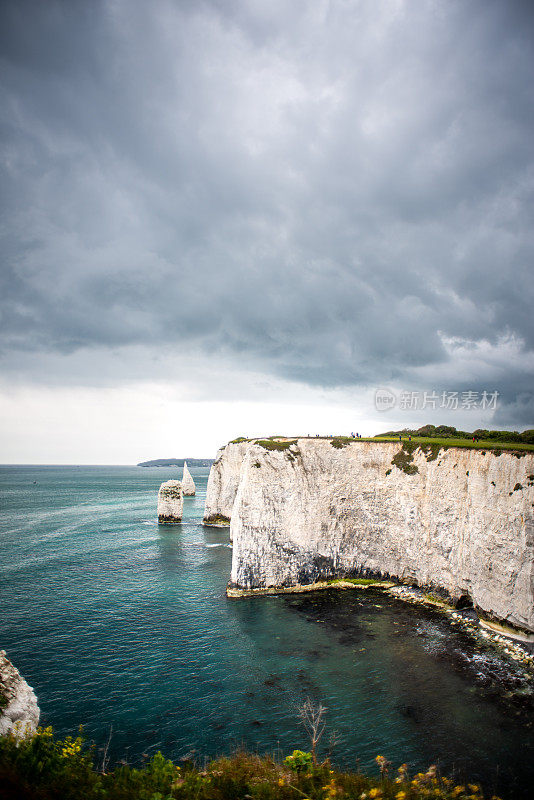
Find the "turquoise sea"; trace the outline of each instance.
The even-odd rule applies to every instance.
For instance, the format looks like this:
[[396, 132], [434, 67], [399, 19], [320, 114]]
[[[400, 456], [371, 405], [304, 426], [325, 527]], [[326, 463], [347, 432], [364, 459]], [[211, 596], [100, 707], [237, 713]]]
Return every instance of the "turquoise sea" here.
[[[337, 766], [375, 770], [374, 757], [379, 754], [417, 770], [437, 762], [445, 772], [484, 782], [486, 788], [508, 797], [528, 797], [534, 776], [533, 714], [508, 693], [511, 684], [521, 684], [521, 670], [509, 672], [493, 653], [478, 654], [464, 634], [436, 614], [369, 591], [229, 600], [224, 596], [232, 559], [227, 532], [201, 526], [208, 469], [191, 469], [199, 490], [195, 499], [186, 499], [182, 526], [157, 525], [156, 494], [161, 481], [180, 476], [176, 468], [0, 466], [0, 645], [37, 692], [44, 725], [52, 724], [59, 735], [74, 733], [82, 723], [86, 737], [101, 749], [111, 732], [111, 759], [138, 763], [159, 749], [172, 758], [182, 758], [194, 753], [199, 760], [239, 747], [286, 754], [296, 747], [306, 749], [306, 737], [297, 720], [296, 706], [308, 695], [328, 707], [322, 753], [330, 750]], [[498, 688], [504, 675], [508, 691]]]

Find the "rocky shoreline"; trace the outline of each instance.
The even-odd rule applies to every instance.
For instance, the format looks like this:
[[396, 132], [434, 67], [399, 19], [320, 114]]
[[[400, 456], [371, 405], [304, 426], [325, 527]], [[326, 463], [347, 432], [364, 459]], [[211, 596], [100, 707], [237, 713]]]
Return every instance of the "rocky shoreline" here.
[[321, 581], [311, 584], [282, 587], [276, 587], [248, 589], [241, 589], [230, 584], [226, 591], [228, 598], [240, 598], [264, 595], [298, 594], [329, 590], [374, 590], [387, 593], [404, 602], [431, 608], [447, 617], [450, 624], [455, 627], [460, 627], [474, 639], [475, 644], [482, 647], [489, 644], [498, 651], [500, 655], [511, 659], [531, 673], [530, 677], [534, 679], [534, 642], [518, 640], [512, 630], [508, 631], [502, 626], [497, 631], [495, 626], [480, 618], [473, 609], [458, 610], [444, 601], [426, 594], [424, 590], [387, 581], [359, 581], [338, 579], [333, 581]]
[[0, 736], [9, 734], [19, 737], [31, 736], [36, 730], [39, 722], [40, 713], [35, 693], [8, 658], [5, 651], [0, 650]]

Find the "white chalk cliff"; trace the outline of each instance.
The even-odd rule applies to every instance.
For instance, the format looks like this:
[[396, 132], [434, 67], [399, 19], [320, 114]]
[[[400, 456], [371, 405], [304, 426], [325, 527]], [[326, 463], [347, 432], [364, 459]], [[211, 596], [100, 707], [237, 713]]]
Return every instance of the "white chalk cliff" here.
[[[218, 454], [211, 490], [221, 489], [221, 498], [210, 496], [210, 511], [230, 516], [233, 545], [231, 585], [244, 589], [311, 584], [322, 578], [367, 574], [388, 576], [422, 586], [431, 586], [447, 591], [452, 598], [469, 597], [482, 613], [534, 632], [534, 453], [519, 454], [458, 448], [422, 451], [415, 443], [355, 442], [335, 448], [329, 440], [300, 439], [283, 451], [267, 450], [256, 444], [230, 445]], [[239, 470], [237, 491], [230, 510], [231, 490]]]
[[196, 493], [196, 489], [194, 481], [191, 475], [186, 462], [184, 460], [183, 472], [182, 481], [181, 479], [182, 491], [184, 496], [194, 496]]
[[18, 737], [31, 736], [36, 730], [39, 721], [40, 713], [34, 692], [7, 657], [5, 651], [0, 650], [0, 735], [12, 734]]
[[158, 521], [161, 523], [178, 523], [182, 521], [183, 507], [183, 495], [181, 482], [176, 480], [170, 480], [161, 484], [158, 494], [158, 501], [157, 505]]
[[242, 442], [232, 442], [219, 450], [210, 471], [207, 487], [203, 524], [224, 527], [229, 525], [233, 506], [239, 483], [242, 464], [250, 445], [248, 441]]

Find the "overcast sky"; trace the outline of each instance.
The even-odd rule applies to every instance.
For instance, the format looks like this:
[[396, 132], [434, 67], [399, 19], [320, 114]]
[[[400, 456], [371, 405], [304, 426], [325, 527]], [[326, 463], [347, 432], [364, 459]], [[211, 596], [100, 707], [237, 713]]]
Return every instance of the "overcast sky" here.
[[[104, 0], [0, 0], [1, 237], [0, 462], [122, 463], [167, 456], [209, 456], [229, 438], [242, 434], [375, 431], [433, 422], [465, 427], [534, 427], [534, 3], [503, 0]], [[401, 392], [429, 393], [476, 392], [478, 406], [403, 408]], [[375, 389], [393, 391], [397, 402], [390, 411], [375, 411]], [[482, 408], [482, 392], [499, 392], [496, 408]]]

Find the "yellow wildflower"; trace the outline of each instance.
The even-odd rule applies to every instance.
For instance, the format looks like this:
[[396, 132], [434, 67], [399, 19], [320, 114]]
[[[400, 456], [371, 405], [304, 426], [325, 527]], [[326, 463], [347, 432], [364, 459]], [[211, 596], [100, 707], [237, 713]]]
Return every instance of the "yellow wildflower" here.
[[372, 798], [377, 798], [381, 796], [381, 790], [378, 788], [372, 788], [369, 792], [369, 797]]
[[396, 794], [396, 800], [405, 800], [406, 796], [406, 792], [405, 791], [401, 791]]
[[81, 751], [82, 745], [82, 739], [78, 737], [77, 739], [73, 740], [68, 736], [65, 741], [61, 750], [61, 753], [64, 758], [68, 758], [75, 755]]

